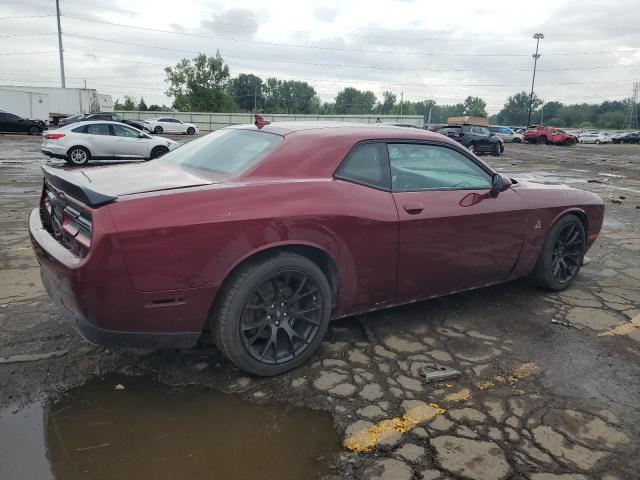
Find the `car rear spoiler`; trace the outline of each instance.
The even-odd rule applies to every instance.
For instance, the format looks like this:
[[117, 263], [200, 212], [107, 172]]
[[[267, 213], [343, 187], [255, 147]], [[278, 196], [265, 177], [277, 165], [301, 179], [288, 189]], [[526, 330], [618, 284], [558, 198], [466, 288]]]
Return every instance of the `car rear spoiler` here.
[[70, 175], [65, 170], [46, 166], [42, 166], [46, 182], [58, 189], [64, 192], [71, 197], [91, 207], [99, 207], [114, 202], [119, 197], [104, 194], [91, 189], [88, 184], [78, 182], [70, 179]]

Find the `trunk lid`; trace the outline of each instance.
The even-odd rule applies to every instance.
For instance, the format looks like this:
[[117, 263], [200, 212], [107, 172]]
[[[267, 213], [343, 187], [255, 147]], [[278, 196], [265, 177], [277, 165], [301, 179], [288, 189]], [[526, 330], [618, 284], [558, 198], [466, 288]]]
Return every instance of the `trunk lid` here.
[[224, 177], [215, 178], [208, 173], [206, 177], [193, 170], [187, 170], [178, 166], [157, 161], [144, 163], [76, 169], [66, 169], [43, 166], [45, 180], [55, 187], [89, 206], [96, 207], [110, 203], [123, 196], [141, 193], [184, 188], [214, 184], [225, 180]]

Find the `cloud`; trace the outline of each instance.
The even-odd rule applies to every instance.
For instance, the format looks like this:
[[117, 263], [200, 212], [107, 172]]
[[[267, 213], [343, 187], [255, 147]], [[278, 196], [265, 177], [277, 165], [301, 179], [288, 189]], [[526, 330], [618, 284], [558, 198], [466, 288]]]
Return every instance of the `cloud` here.
[[247, 38], [252, 38], [260, 27], [254, 11], [240, 8], [233, 8], [213, 15], [211, 19], [201, 20], [201, 25], [205, 31], [217, 34]]
[[337, 7], [321, 6], [317, 6], [313, 11], [313, 17], [318, 20], [325, 22], [333, 22], [336, 18], [340, 9]]

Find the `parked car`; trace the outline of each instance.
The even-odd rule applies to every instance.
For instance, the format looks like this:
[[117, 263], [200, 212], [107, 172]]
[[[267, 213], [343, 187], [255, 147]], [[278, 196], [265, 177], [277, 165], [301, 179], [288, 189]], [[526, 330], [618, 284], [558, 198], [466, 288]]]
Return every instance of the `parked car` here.
[[62, 158], [72, 165], [77, 166], [85, 165], [91, 160], [116, 159], [150, 159], [157, 158], [179, 146], [177, 142], [165, 138], [152, 136], [134, 128], [118, 122], [93, 121], [89, 122], [74, 123], [47, 133], [43, 136], [41, 152], [50, 157]]
[[73, 170], [45, 166], [41, 205], [30, 214], [29, 229], [44, 285], [54, 301], [83, 336], [98, 344], [159, 348], [186, 348], [194, 345], [205, 330], [220, 351], [242, 370], [258, 375], [274, 375], [299, 366], [319, 347], [330, 320], [528, 276], [544, 288], [561, 291], [575, 282], [585, 254], [596, 239], [603, 222], [603, 201], [599, 195], [562, 185], [511, 179], [497, 172], [451, 138], [418, 129], [345, 124], [337, 122], [266, 122], [258, 118], [255, 125], [226, 127], [187, 144], [152, 162]]
[[463, 125], [459, 126], [449, 126], [439, 129], [438, 133], [445, 135], [455, 140], [467, 148], [473, 153], [484, 153], [498, 156], [504, 152], [504, 145], [502, 139], [489, 131], [487, 127], [472, 125]]
[[577, 137], [568, 133], [563, 130], [552, 127], [534, 125], [527, 129], [524, 134], [525, 140], [530, 143], [545, 144], [567, 145], [568, 146], [577, 143]]
[[59, 127], [82, 121], [110, 121], [121, 122], [124, 120], [120, 114], [112, 112], [101, 112], [99, 113], [95, 113], [79, 114], [66, 118], [60, 119], [58, 123]]
[[640, 143], [640, 132], [631, 132], [614, 137], [612, 140], [615, 143]]
[[30, 135], [39, 135], [48, 128], [43, 121], [37, 120], [29, 120], [8, 112], [0, 111], [0, 132], [17, 133], [27, 133]]
[[158, 134], [166, 132], [167, 133], [179, 133], [192, 135], [198, 133], [199, 129], [196, 125], [182, 122], [181, 120], [169, 117], [160, 117], [158, 118], [143, 120], [144, 127], [151, 132]]
[[612, 139], [606, 135], [599, 133], [584, 133], [580, 135], [579, 134], [578, 139], [579, 143], [583, 143], [587, 144], [589, 143], [594, 144], [598, 144], [611, 143]]
[[147, 130], [145, 124], [140, 120], [135, 120], [123, 119], [122, 122], [123, 123], [127, 125], [131, 126], [139, 130], [143, 131]]
[[523, 143], [524, 141], [524, 135], [514, 132], [511, 128], [503, 126], [489, 126], [488, 129], [497, 136], [499, 136], [504, 142]]

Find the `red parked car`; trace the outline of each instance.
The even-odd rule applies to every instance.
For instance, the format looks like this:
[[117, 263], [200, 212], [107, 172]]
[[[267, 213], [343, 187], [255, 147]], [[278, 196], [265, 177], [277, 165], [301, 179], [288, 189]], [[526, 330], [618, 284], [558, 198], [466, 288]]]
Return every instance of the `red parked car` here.
[[43, 281], [51, 297], [85, 337], [98, 344], [146, 347], [191, 347], [207, 329], [220, 351], [240, 368], [258, 375], [274, 375], [300, 365], [318, 348], [330, 320], [529, 276], [550, 290], [563, 290], [576, 279], [585, 254], [597, 237], [603, 221], [603, 202], [597, 195], [564, 186], [513, 180], [497, 173], [455, 141], [436, 133], [396, 127], [304, 122], [267, 124], [258, 120], [257, 125], [231, 126], [193, 141], [156, 160], [145, 163], [69, 170], [44, 166], [44, 183], [41, 204], [30, 216], [30, 233]]
[[535, 125], [528, 128], [524, 133], [525, 140], [530, 143], [564, 145], [569, 146], [578, 142], [577, 137], [557, 128], [544, 126], [535, 126]]

